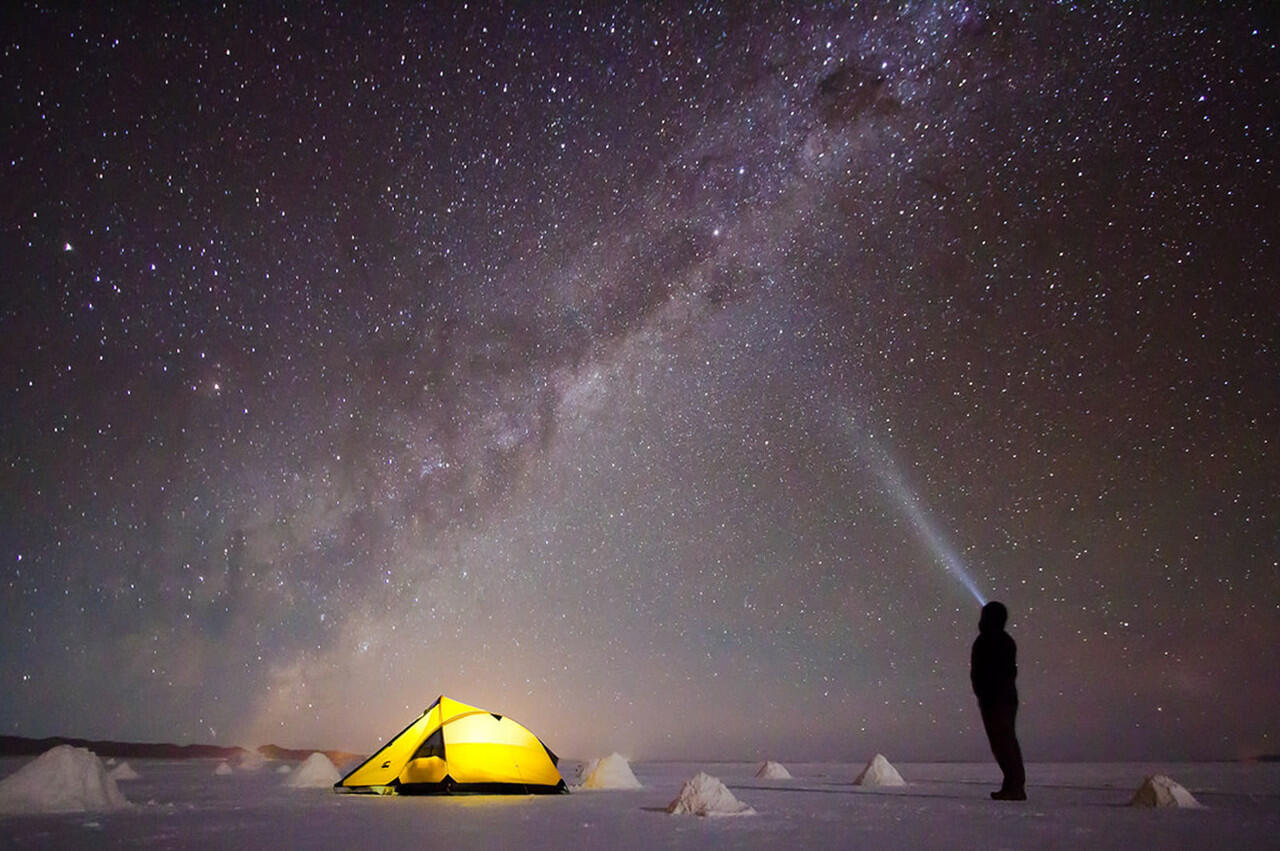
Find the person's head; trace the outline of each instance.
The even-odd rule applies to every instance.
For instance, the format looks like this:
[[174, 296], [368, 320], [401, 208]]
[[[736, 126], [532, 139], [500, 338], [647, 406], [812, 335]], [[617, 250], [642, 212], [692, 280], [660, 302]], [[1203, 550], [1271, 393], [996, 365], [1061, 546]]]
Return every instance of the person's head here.
[[979, 627], [980, 632], [995, 632], [1003, 630], [1008, 620], [1008, 611], [1004, 604], [997, 601], [992, 601], [983, 606], [980, 618]]

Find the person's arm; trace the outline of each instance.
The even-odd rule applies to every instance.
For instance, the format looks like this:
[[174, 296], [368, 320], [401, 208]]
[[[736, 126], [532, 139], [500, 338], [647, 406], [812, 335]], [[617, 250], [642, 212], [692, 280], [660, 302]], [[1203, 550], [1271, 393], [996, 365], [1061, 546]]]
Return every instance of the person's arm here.
[[1016, 660], [1017, 650], [1015, 641], [1006, 634], [1005, 639], [1004, 656], [1002, 668], [1002, 673], [1003, 677], [1011, 687], [1015, 683], [1017, 675], [1017, 665]]
[[982, 689], [981, 685], [983, 678], [980, 649], [980, 644], [981, 638], [974, 640], [971, 650], [971, 659], [970, 674], [971, 684], [974, 694], [980, 698], [982, 695]]

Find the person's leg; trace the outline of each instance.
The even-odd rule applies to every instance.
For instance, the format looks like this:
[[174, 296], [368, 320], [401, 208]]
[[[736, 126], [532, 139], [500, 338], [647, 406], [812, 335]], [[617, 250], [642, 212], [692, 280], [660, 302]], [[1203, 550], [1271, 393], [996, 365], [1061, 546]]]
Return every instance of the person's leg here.
[[1003, 773], [1004, 769], [1003, 752], [1001, 741], [1000, 721], [998, 717], [998, 708], [994, 705], [980, 704], [981, 715], [985, 731], [988, 739], [991, 752]]
[[1006, 777], [1006, 782], [1010, 790], [1025, 793], [1026, 778], [1020, 745], [1016, 733], [1016, 719], [1018, 704], [1014, 703], [1009, 707], [1008, 722], [1007, 757], [1008, 767], [1004, 769]]
[[1019, 744], [1016, 737], [1015, 728], [1017, 704], [992, 704], [981, 707], [983, 720], [993, 755], [1003, 774], [1003, 782], [997, 796], [1018, 799], [1025, 794], [1025, 774]]

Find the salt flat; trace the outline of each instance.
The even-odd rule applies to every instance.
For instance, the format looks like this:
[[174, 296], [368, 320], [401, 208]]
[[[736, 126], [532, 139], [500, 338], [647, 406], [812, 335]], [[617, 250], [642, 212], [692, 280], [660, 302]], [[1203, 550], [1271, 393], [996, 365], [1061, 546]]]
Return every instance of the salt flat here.
[[[862, 763], [791, 763], [772, 753], [795, 775], [789, 782], [755, 779], [759, 762], [635, 762], [631, 768], [645, 788], [524, 797], [384, 798], [335, 794], [326, 789], [290, 789], [271, 762], [258, 771], [214, 776], [215, 761], [130, 761], [141, 778], [119, 784], [134, 807], [117, 813], [7, 816], [0, 819], [5, 846], [21, 848], [372, 848], [376, 847], [531, 848], [805, 848], [836, 847], [1137, 848], [1280, 847], [1280, 763], [1030, 764], [1028, 803], [992, 802], [986, 795], [999, 783], [995, 765], [968, 763], [895, 763], [909, 785], [891, 789], [865, 789], [851, 785]], [[665, 808], [697, 770], [717, 776], [758, 815], [720, 819], [667, 815]], [[1126, 805], [1147, 774], [1167, 774], [1188, 788], [1205, 807], [1198, 810], [1135, 809]], [[27, 760], [0, 759], [0, 777], [8, 776]], [[560, 766], [572, 784], [578, 763], [566, 760]]]

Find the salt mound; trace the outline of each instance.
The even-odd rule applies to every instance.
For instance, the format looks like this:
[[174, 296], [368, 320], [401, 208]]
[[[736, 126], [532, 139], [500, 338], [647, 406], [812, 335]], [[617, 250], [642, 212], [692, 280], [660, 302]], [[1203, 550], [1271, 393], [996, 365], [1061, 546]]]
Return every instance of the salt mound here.
[[47, 751], [0, 782], [0, 813], [50, 813], [118, 810], [130, 806], [99, 758], [89, 750], [68, 745], [59, 745]]
[[582, 767], [581, 774], [583, 778], [582, 788], [593, 789], [637, 789], [643, 787], [632, 771], [627, 760], [616, 752], [604, 758], [591, 761]]
[[281, 774], [286, 774], [291, 772], [291, 767], [287, 765], [281, 765], [276, 769], [276, 773]]
[[899, 773], [882, 754], [876, 754], [854, 781], [854, 785], [869, 786], [904, 786], [907, 784]]
[[233, 770], [227, 762], [223, 761], [215, 768], [214, 773], [215, 775], [224, 776], [233, 774]]
[[313, 752], [285, 781], [285, 785], [295, 788], [328, 788], [340, 780], [341, 776], [335, 766], [325, 754], [318, 752]]
[[129, 765], [127, 761], [121, 762], [109, 771], [109, 776], [117, 781], [139, 779], [140, 775]]
[[1200, 808], [1200, 804], [1186, 788], [1164, 775], [1155, 775], [1147, 777], [1130, 802], [1131, 807], [1159, 807]]
[[777, 780], [792, 779], [792, 776], [785, 766], [777, 762], [771, 761], [767, 761], [762, 763], [755, 776], [756, 778]]
[[239, 757], [238, 763], [237, 767], [242, 771], [258, 771], [262, 769], [267, 761], [265, 756], [257, 751], [244, 751]]
[[678, 797], [667, 807], [667, 812], [673, 814], [690, 814], [702, 816], [721, 816], [754, 815], [755, 811], [744, 803], [738, 801], [719, 779], [700, 772], [684, 783]]

